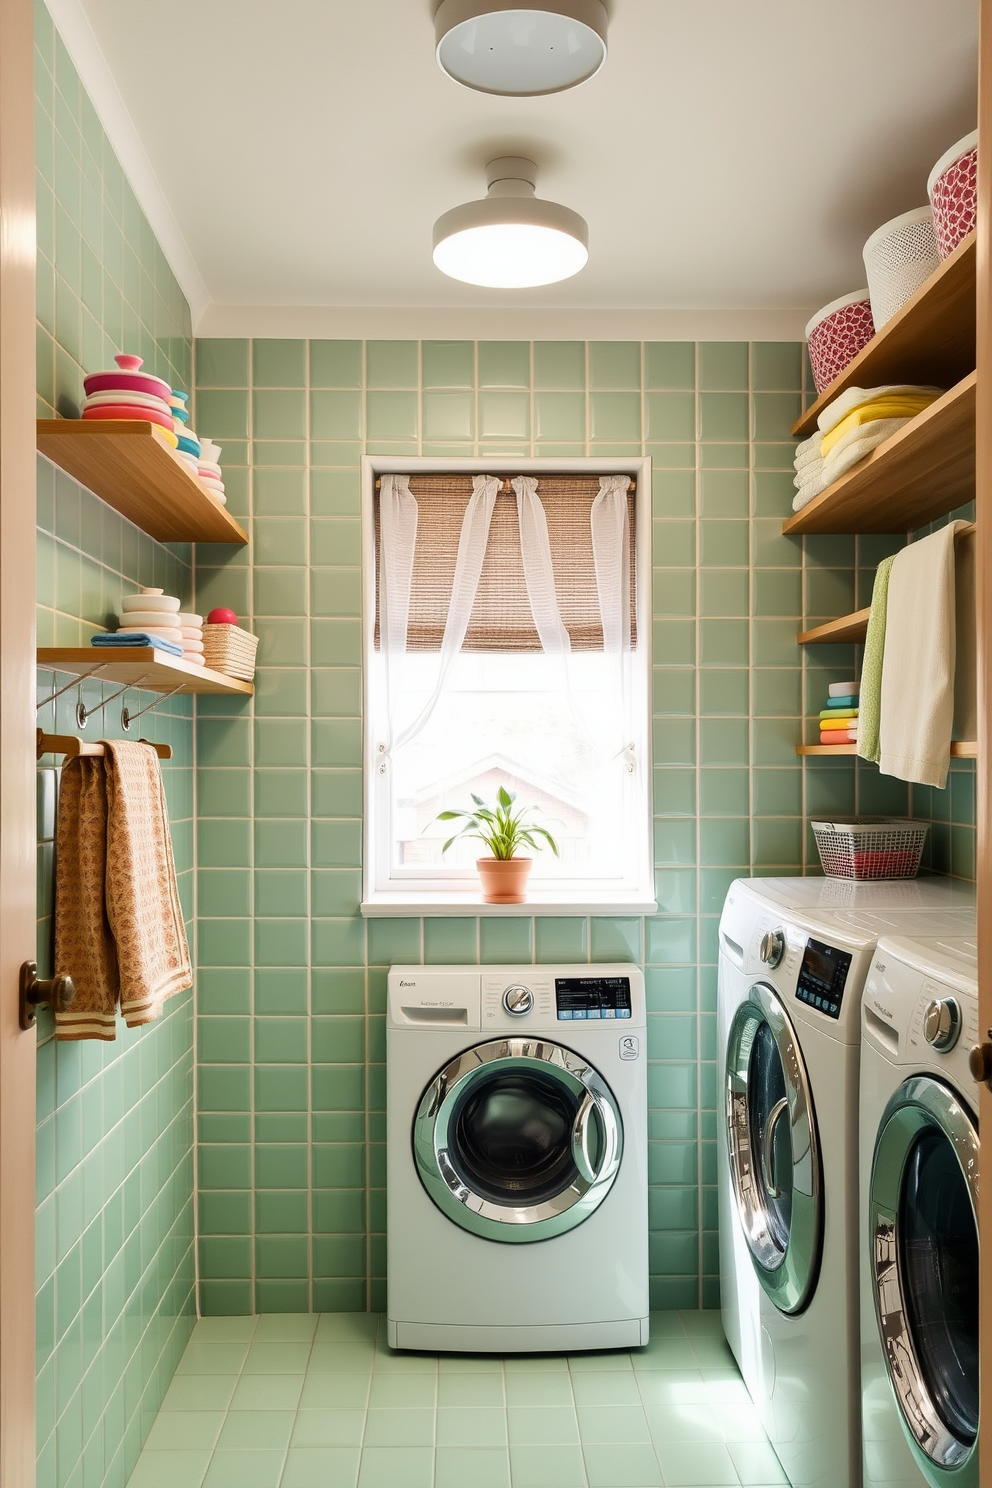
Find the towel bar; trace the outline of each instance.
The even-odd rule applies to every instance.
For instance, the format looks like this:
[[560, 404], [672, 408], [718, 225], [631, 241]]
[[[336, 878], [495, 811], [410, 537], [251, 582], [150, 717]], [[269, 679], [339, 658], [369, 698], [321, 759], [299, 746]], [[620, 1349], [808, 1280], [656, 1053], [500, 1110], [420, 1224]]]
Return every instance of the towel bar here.
[[[41, 758], [45, 753], [61, 754], [67, 757], [103, 757], [105, 753], [103, 743], [86, 741], [74, 736], [50, 735], [39, 729], [36, 733], [37, 758]], [[155, 751], [160, 760], [168, 760], [172, 758], [171, 746], [141, 740], [137, 742], [149, 744]]]
[[37, 1008], [48, 1005], [55, 1011], [65, 1011], [72, 1003], [75, 997], [75, 988], [71, 977], [64, 975], [56, 975], [50, 979], [41, 980], [37, 976], [37, 962], [25, 961], [20, 968], [19, 987], [19, 1022], [21, 1030], [26, 1031], [35, 1026]]

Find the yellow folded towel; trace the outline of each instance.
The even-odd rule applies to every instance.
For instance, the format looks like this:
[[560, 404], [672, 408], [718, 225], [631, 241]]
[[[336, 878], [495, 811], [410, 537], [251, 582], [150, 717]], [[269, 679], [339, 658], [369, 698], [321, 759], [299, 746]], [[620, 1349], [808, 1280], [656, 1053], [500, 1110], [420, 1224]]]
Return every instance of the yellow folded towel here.
[[929, 395], [936, 399], [942, 395], [942, 389], [932, 386], [890, 384], [869, 388], [851, 387], [837, 397], [822, 411], [817, 420], [817, 426], [821, 436], [826, 434], [856, 407], [890, 396], [910, 396]]
[[825, 458], [834, 446], [847, 434], [865, 424], [884, 419], [911, 418], [922, 412], [936, 400], [931, 395], [911, 396], [894, 396], [866, 403], [855, 409], [824, 435], [821, 444], [821, 453]]
[[856, 723], [857, 719], [857, 713], [855, 712], [840, 718], [826, 718], [821, 714], [819, 721], [821, 731], [826, 731], [834, 729], [847, 729], [852, 726], [852, 722]]
[[177, 889], [168, 818], [158, 758], [147, 744], [105, 742], [105, 758], [70, 758], [63, 767], [59, 803], [56, 852], [55, 970], [73, 977], [77, 993], [70, 1009], [56, 1012], [56, 1037], [60, 1040], [115, 1039], [117, 1004], [130, 1027], [156, 1018], [166, 998], [192, 985], [191, 965]]

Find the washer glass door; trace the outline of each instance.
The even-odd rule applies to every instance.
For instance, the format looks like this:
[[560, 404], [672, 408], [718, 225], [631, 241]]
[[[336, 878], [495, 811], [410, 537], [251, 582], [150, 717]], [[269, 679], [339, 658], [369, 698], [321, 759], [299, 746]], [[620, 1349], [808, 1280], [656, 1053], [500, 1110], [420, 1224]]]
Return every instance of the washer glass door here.
[[927, 1480], [934, 1485], [978, 1483], [977, 1441], [979, 1424], [979, 1247], [977, 1208], [979, 1141], [973, 1117], [951, 1089], [929, 1076], [913, 1076], [889, 1099], [876, 1140], [870, 1191], [870, 1233], [872, 1277], [877, 1320], [890, 1379], [910, 1445]]
[[739, 1220], [761, 1285], [782, 1313], [799, 1313], [808, 1305], [818, 1275], [822, 1245], [822, 1176], [814, 1112], [808, 1079], [794, 1028], [775, 990], [764, 984], [756, 984], [735, 1014], [728, 1041], [725, 1081], [725, 1104], [731, 1177]]
[[419, 1175], [430, 1198], [455, 1223], [474, 1234], [504, 1242], [533, 1242], [564, 1233], [589, 1217], [607, 1195], [619, 1171], [623, 1139], [621, 1115], [616, 1100], [602, 1076], [580, 1056], [550, 1041], [511, 1038], [492, 1041], [466, 1051], [441, 1070], [424, 1092], [413, 1123], [413, 1149]]

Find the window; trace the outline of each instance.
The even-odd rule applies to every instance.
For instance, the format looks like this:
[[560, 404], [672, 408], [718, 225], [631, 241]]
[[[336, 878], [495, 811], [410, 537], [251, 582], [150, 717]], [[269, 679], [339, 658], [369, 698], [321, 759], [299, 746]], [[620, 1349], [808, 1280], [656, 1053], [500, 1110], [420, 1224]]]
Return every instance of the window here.
[[649, 659], [649, 461], [637, 460], [609, 467], [593, 461], [489, 463], [483, 470], [466, 462], [388, 461], [365, 461], [366, 842], [364, 907], [367, 913], [479, 907], [480, 893], [474, 864], [483, 846], [468, 838], [442, 852], [455, 827], [435, 820], [441, 810], [471, 806], [472, 793], [490, 801], [501, 783], [515, 792], [558, 841], [560, 858], [546, 850], [535, 856], [528, 895], [532, 908], [605, 907], [643, 912], [653, 907], [648, 709]]

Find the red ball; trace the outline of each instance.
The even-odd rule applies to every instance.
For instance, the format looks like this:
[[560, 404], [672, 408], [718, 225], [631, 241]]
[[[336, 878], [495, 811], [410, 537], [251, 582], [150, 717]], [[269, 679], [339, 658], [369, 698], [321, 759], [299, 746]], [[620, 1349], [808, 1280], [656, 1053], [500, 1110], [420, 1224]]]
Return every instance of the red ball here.
[[207, 624], [227, 624], [236, 625], [238, 621], [238, 617], [232, 610], [225, 608], [215, 608], [207, 615]]

